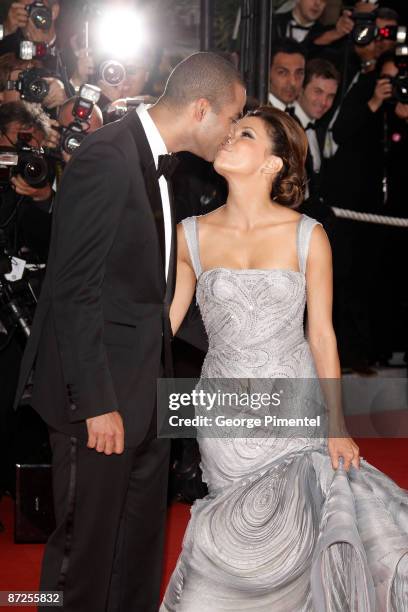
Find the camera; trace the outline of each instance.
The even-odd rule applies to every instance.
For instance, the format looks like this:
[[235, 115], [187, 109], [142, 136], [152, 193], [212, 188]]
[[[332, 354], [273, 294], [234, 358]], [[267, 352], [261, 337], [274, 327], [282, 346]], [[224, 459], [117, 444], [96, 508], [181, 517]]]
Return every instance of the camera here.
[[52, 56], [56, 56], [56, 50], [55, 46], [51, 47], [46, 43], [43, 42], [39, 43], [32, 42], [32, 41], [25, 40], [20, 42], [20, 59], [28, 61], [35, 59], [43, 59]]
[[114, 86], [118, 86], [125, 80], [126, 76], [126, 69], [123, 64], [118, 61], [109, 59], [102, 62], [98, 69], [98, 73], [99, 79], [109, 85]]
[[376, 23], [377, 11], [373, 11], [368, 13], [362, 12], [353, 12], [351, 17], [355, 23], [351, 35], [353, 42], [358, 46], [364, 46], [370, 44], [376, 38], [378, 27], [377, 29]]
[[394, 41], [398, 44], [404, 44], [407, 38], [407, 30], [405, 26], [400, 26], [396, 25], [392, 26], [387, 26], [380, 28], [376, 25], [376, 20], [379, 12], [375, 10], [368, 13], [353, 12], [352, 17], [354, 25], [351, 35], [353, 42], [358, 46], [364, 46], [368, 45], [375, 40], [383, 40]]
[[24, 70], [20, 73], [18, 79], [15, 81], [8, 80], [6, 88], [8, 91], [15, 90], [19, 92], [22, 99], [28, 102], [37, 103], [42, 103], [49, 93], [49, 85], [44, 77], [48, 76], [48, 72], [40, 68], [32, 68]]
[[24, 179], [26, 183], [33, 187], [38, 188], [45, 186], [48, 182], [50, 177], [50, 173], [48, 164], [44, 154], [44, 150], [31, 147], [21, 143], [18, 143], [15, 150], [9, 147], [0, 147], [0, 192], [5, 190], [9, 185], [12, 176], [19, 175]]
[[34, 1], [32, 4], [25, 6], [31, 20], [36, 28], [41, 30], [46, 31], [50, 30], [52, 23], [52, 14], [50, 9], [43, 2], [39, 1]]
[[62, 150], [71, 155], [79, 147], [86, 136], [89, 129], [89, 125], [88, 121], [92, 113], [94, 106], [99, 100], [101, 92], [100, 88], [85, 83], [81, 88], [72, 110], [74, 121], [68, 126], [62, 129], [62, 133], [61, 146]]
[[398, 46], [395, 52], [395, 63], [398, 69], [398, 75], [391, 79], [393, 87], [393, 99], [403, 104], [408, 104], [408, 45]]

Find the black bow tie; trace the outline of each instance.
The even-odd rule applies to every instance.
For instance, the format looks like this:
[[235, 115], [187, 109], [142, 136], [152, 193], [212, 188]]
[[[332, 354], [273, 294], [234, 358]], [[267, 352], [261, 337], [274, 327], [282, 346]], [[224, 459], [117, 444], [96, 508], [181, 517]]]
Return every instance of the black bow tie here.
[[178, 158], [176, 156], [169, 154], [160, 155], [158, 159], [157, 177], [158, 179], [163, 175], [168, 181], [174, 172], [179, 162]]
[[291, 116], [294, 117], [295, 113], [295, 109], [294, 106], [286, 106], [285, 111], [287, 113]]
[[310, 31], [314, 24], [312, 24], [308, 26], [303, 26], [297, 23], [297, 22], [292, 21], [288, 23], [290, 24], [289, 25], [292, 30], [299, 30], [306, 31]]
[[305, 130], [316, 130], [316, 127], [315, 123], [309, 122], [306, 127]]

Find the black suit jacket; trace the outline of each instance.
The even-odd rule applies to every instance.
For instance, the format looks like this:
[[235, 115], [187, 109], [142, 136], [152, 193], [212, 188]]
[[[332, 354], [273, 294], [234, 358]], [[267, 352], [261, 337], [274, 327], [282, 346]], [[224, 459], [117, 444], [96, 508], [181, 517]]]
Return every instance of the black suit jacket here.
[[173, 296], [175, 280], [175, 231], [174, 217], [172, 251], [167, 286], [164, 271], [164, 226], [160, 193], [153, 157], [137, 113], [131, 112], [121, 120], [104, 127], [88, 137], [65, 170], [55, 204], [48, 270], [37, 309], [30, 339], [24, 353], [16, 402], [20, 398], [31, 369], [35, 363], [32, 405], [48, 424], [58, 430], [85, 438], [87, 434], [85, 419], [116, 410], [123, 415], [125, 430], [125, 444], [135, 446], [142, 440], [150, 424], [156, 405], [156, 379], [163, 373], [162, 352], [165, 356], [165, 374], [171, 374], [169, 305]]
[[337, 152], [331, 159], [327, 160], [323, 186], [324, 193], [328, 201], [335, 206], [359, 211], [380, 213], [382, 208], [382, 183], [384, 159], [383, 139], [384, 135], [383, 127], [384, 107], [373, 113], [368, 106], [368, 102], [372, 96], [376, 85], [376, 72], [366, 74], [362, 74], [357, 82], [348, 92], [341, 105], [339, 114], [333, 126], [333, 134], [335, 142], [339, 145]]

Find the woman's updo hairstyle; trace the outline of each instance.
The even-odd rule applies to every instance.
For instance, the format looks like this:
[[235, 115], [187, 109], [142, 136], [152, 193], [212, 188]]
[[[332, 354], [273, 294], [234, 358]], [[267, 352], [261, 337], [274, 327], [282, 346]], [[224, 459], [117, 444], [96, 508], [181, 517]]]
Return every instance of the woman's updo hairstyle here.
[[299, 205], [303, 201], [306, 183], [305, 163], [308, 145], [306, 134], [296, 120], [286, 113], [270, 106], [263, 106], [249, 112], [246, 116], [253, 117], [258, 117], [263, 120], [271, 140], [271, 153], [281, 158], [283, 162], [282, 170], [275, 177], [272, 188], [272, 199], [281, 205], [293, 208]]

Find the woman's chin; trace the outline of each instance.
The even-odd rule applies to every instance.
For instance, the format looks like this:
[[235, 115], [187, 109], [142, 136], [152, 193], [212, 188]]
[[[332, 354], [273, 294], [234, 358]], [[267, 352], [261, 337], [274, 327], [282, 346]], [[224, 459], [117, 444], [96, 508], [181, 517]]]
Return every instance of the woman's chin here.
[[225, 159], [225, 152], [222, 150], [217, 152], [217, 154], [213, 163], [214, 168], [218, 174], [222, 175], [222, 176], [230, 170], [230, 164], [227, 163]]
[[223, 166], [223, 165], [219, 158], [219, 155], [218, 152], [213, 163], [213, 166], [215, 170], [218, 174], [222, 174]]

